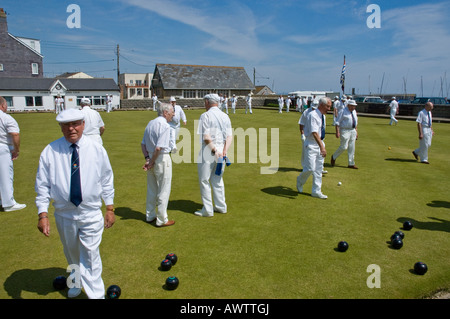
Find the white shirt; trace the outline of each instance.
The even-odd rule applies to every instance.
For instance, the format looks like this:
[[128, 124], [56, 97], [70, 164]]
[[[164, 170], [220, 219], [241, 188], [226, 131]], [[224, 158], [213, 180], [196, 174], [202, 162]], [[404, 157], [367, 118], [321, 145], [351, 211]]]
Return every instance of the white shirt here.
[[78, 141], [79, 166], [81, 178], [82, 200], [81, 204], [77, 207], [72, 204], [69, 199], [70, 195], [71, 161], [72, 151], [71, 144], [63, 137], [47, 145], [41, 154], [35, 182], [36, 202], [38, 213], [47, 212], [51, 199], [55, 208], [55, 214], [74, 220], [88, 220], [97, 216], [100, 211], [101, 214], [102, 198], [106, 205], [113, 205], [114, 201], [114, 194], [113, 171], [106, 150], [99, 144], [84, 136]]
[[357, 127], [358, 121], [356, 110], [353, 110], [353, 112], [350, 112], [349, 108], [345, 107], [342, 112], [340, 112], [336, 120], [335, 124], [341, 128], [346, 129], [351, 129], [353, 128], [353, 124], [352, 113], [355, 120], [355, 128]]
[[[316, 143], [316, 142], [312, 134], [314, 132], [315, 132], [319, 135], [319, 139], [321, 136], [322, 126], [326, 128], [326, 117], [321, 113], [319, 109], [316, 109], [309, 112], [304, 129], [304, 133], [307, 142]], [[322, 117], [323, 119], [323, 124], [322, 121]]]
[[143, 138], [141, 144], [144, 144], [148, 153], [151, 158], [157, 146], [161, 148], [161, 153], [170, 153], [171, 149], [169, 146], [170, 138], [170, 127], [165, 118], [159, 115], [158, 117], [150, 121], [147, 125], [145, 129]]
[[171, 122], [169, 122], [169, 125], [175, 128], [181, 127], [180, 126], [180, 120], [186, 123], [187, 119], [185, 114], [180, 105], [175, 105], [174, 110], [174, 115]]
[[205, 146], [204, 140], [205, 136], [212, 140], [212, 141], [218, 150], [223, 150], [224, 145], [227, 137], [232, 136], [232, 131], [231, 122], [227, 114], [223, 112], [217, 107], [211, 107], [208, 111], [203, 113], [200, 117], [199, 121], [197, 134], [199, 134], [200, 138], [200, 143]]
[[[432, 125], [432, 116], [431, 112], [428, 112], [424, 107], [418, 114], [418, 118], [417, 116], [416, 122], [421, 124], [423, 126], [421, 127], [430, 128]], [[428, 119], [428, 115], [429, 113], [429, 117]]]
[[84, 113], [85, 117], [84, 119], [85, 123], [85, 128], [83, 132], [84, 135], [96, 135], [100, 136], [100, 128], [105, 126], [103, 121], [98, 111], [92, 109], [88, 106], [84, 106], [81, 111]]
[[396, 100], [392, 100], [392, 101], [389, 106], [391, 109], [391, 110], [395, 111], [394, 110], [396, 111], [398, 107], [398, 102]]
[[11, 148], [9, 149], [13, 148], [13, 142], [12, 137], [9, 133], [20, 133], [20, 130], [17, 122], [11, 115], [7, 114], [0, 110], [0, 144], [5, 144], [7, 145]]

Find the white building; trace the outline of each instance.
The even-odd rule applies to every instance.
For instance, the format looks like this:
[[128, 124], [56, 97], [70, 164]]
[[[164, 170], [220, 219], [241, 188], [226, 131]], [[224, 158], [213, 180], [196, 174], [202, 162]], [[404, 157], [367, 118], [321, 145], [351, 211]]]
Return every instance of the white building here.
[[102, 110], [106, 108], [106, 95], [113, 95], [112, 104], [113, 108], [120, 108], [120, 91], [117, 85], [113, 79], [93, 78], [91, 79], [69, 78], [0, 78], [0, 95], [6, 99], [9, 111], [55, 111], [55, 99], [58, 94], [64, 99], [64, 104], [66, 109], [79, 107], [81, 98], [86, 97], [91, 99], [93, 108]]
[[151, 98], [152, 94], [150, 88], [153, 75], [152, 73], [123, 73], [119, 75], [119, 84], [121, 88], [122, 94], [122, 99], [140, 99]]

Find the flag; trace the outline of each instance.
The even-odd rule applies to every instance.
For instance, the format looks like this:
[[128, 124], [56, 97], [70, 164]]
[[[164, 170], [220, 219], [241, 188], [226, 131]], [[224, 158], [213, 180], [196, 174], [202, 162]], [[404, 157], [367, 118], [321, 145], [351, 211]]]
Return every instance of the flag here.
[[344, 56], [344, 62], [341, 74], [340, 81], [341, 86], [342, 90], [343, 94], [344, 93], [345, 85], [345, 77], [346, 67], [345, 54]]

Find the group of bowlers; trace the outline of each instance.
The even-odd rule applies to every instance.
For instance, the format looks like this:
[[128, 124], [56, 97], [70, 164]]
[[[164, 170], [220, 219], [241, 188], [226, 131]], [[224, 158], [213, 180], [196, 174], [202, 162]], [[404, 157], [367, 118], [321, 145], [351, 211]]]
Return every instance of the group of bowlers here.
[[[114, 202], [115, 191], [113, 170], [107, 153], [100, 140], [88, 134], [94, 115], [78, 109], [66, 109], [55, 116], [63, 136], [47, 145], [41, 153], [35, 182], [36, 202], [38, 213], [38, 229], [46, 236], [50, 236], [49, 205], [53, 201], [55, 221], [68, 265], [76, 265], [68, 280], [79, 278], [79, 284], [70, 286], [68, 297], [77, 297], [83, 288], [88, 298], [105, 298], [105, 287], [102, 278], [102, 264], [99, 249], [104, 229], [112, 227], [115, 223]], [[225, 164], [219, 172], [216, 164], [226, 156], [233, 139], [231, 121], [227, 114], [219, 109], [220, 97], [216, 94], [209, 94], [204, 97], [205, 112], [200, 116], [197, 133], [202, 146], [197, 163], [197, 170], [203, 206], [201, 210], [193, 212], [196, 216], [211, 217], [216, 213], [227, 213], [223, 175]], [[172, 162], [170, 154], [174, 149], [172, 128], [170, 124], [177, 113], [176, 102], [158, 104], [158, 116], [147, 124], [140, 147], [145, 160], [143, 168], [147, 176], [146, 221], [160, 227], [175, 225], [168, 217], [167, 210], [172, 178]], [[328, 197], [321, 192], [324, 159], [327, 154], [324, 141], [326, 124], [325, 117], [332, 105], [330, 98], [321, 98], [302, 113], [299, 123], [303, 143], [302, 158], [303, 169], [297, 179], [297, 189], [301, 194], [309, 176], [313, 176], [312, 196], [324, 199]], [[5, 202], [5, 189], [12, 186], [12, 161], [18, 156], [18, 125], [6, 111], [6, 101], [0, 98], [0, 149], [7, 150], [9, 161], [1, 159], [0, 168], [7, 167], [0, 181], [0, 194]], [[332, 166], [341, 153], [349, 149], [349, 167], [354, 168], [354, 142], [357, 136], [356, 102], [349, 100], [335, 118], [336, 137], [341, 138], [341, 145], [331, 158]], [[419, 148], [413, 151], [413, 155], [424, 163], [428, 163], [428, 151], [433, 133], [431, 112], [433, 105], [429, 102], [417, 117], [420, 144]], [[102, 214], [102, 200], [106, 207], [106, 213]], [[89, 100], [85, 99], [82, 106], [89, 106]]]
[[[80, 109], [67, 109], [58, 114], [56, 119], [64, 136], [49, 144], [41, 153], [35, 182], [36, 203], [38, 210], [38, 229], [46, 236], [50, 236], [50, 225], [48, 213], [49, 204], [53, 200], [55, 221], [62, 244], [65, 256], [69, 265], [77, 265], [67, 280], [71, 281], [80, 278], [79, 284], [69, 285], [68, 297], [72, 298], [78, 296], [83, 288], [88, 298], [102, 300], [105, 296], [105, 287], [102, 278], [102, 264], [99, 249], [104, 229], [111, 228], [115, 224], [114, 194], [114, 176], [107, 152], [101, 143], [85, 134], [87, 115]], [[172, 160], [170, 156], [174, 151], [172, 122], [178, 110], [174, 101], [171, 103], [158, 103], [158, 116], [147, 124], [141, 143], [141, 148], [145, 161], [143, 168], [147, 176], [146, 221], [160, 227], [171, 226], [176, 223], [167, 217], [167, 208], [171, 190], [172, 170]], [[216, 212], [226, 214], [227, 210], [223, 177], [223, 169], [217, 173], [216, 162], [225, 157], [232, 142], [232, 133], [231, 122], [228, 116], [218, 108], [219, 98], [218, 94], [209, 94], [203, 98], [206, 110], [200, 117], [198, 131], [202, 146], [198, 161], [198, 176], [203, 206], [201, 210], [193, 212], [196, 216], [211, 217]], [[106, 213], [102, 213], [102, 199], [106, 207]]]
[[[311, 196], [327, 200], [328, 196], [322, 193], [322, 175], [328, 172], [324, 170], [324, 160], [327, 154], [324, 139], [325, 139], [326, 115], [332, 106], [332, 100], [326, 96], [318, 100], [314, 100], [310, 107], [303, 112], [298, 123], [303, 144], [301, 161], [302, 167], [302, 171], [297, 178], [297, 189], [299, 193], [303, 193], [303, 188], [308, 178], [312, 175], [312, 187]], [[335, 126], [335, 137], [340, 139], [340, 146], [331, 156], [331, 166], [335, 166], [336, 161], [339, 156], [347, 150], [348, 156], [348, 168], [353, 169], [359, 169], [355, 164], [355, 146], [358, 135], [357, 127], [358, 125], [358, 118], [356, 110], [357, 104], [354, 100], [348, 99], [344, 96], [341, 101], [336, 95], [333, 105], [333, 126]], [[429, 164], [428, 159], [428, 152], [434, 133], [432, 126], [432, 117], [433, 103], [427, 102], [424, 107], [418, 114], [416, 120], [419, 137], [419, 147], [412, 152], [413, 156], [422, 163]], [[392, 125], [392, 115], [397, 114], [398, 108], [395, 108], [395, 111], [391, 113], [391, 121], [390, 125]]]

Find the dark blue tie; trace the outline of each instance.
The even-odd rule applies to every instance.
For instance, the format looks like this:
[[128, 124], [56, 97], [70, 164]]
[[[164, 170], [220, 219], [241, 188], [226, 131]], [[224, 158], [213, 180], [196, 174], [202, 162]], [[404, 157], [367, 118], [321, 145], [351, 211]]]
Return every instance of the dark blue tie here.
[[431, 121], [430, 112], [427, 112], [428, 118], [428, 126], [431, 127]]
[[356, 123], [355, 118], [353, 114], [353, 112], [351, 112], [352, 120], [352, 128], [356, 128]]
[[75, 206], [79, 206], [79, 205], [82, 201], [81, 183], [79, 165], [79, 158], [77, 150], [77, 146], [76, 144], [72, 144], [71, 146], [73, 150], [72, 149], [71, 170], [71, 177], [70, 196], [70, 200]]
[[325, 127], [324, 122], [325, 124], [325, 118], [323, 114], [322, 115], [322, 120], [321, 135], [321, 139], [324, 140], [325, 136]]

